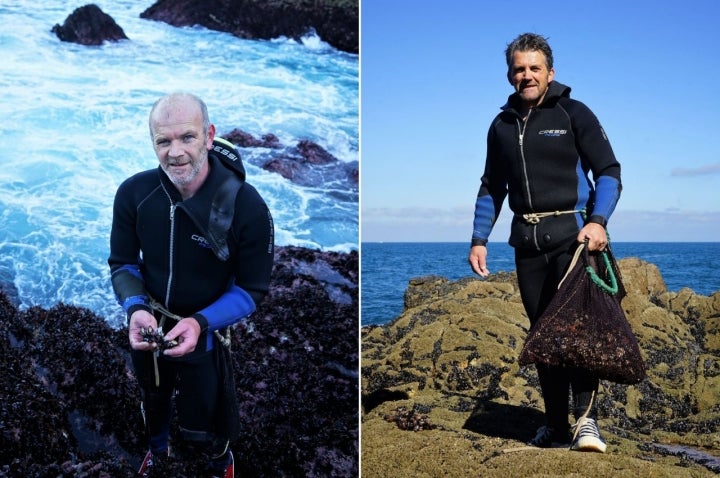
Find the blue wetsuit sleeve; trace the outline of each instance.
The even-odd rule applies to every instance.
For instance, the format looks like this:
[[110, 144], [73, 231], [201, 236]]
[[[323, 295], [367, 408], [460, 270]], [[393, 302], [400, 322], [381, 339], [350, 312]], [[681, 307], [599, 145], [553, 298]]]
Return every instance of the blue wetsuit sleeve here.
[[486, 245], [496, 218], [497, 217], [492, 197], [488, 195], [478, 196], [476, 201], [475, 208], [473, 226], [473, 232], [471, 246], [480, 245]]
[[137, 310], [145, 310], [150, 311], [149, 301], [142, 275], [137, 265], [124, 265], [113, 270], [111, 276], [111, 281], [117, 302], [124, 310], [128, 319]]
[[620, 183], [618, 179], [610, 176], [600, 176], [597, 180], [595, 186], [595, 204], [590, 218], [590, 222], [596, 222], [604, 226], [606, 225], [616, 206], [620, 196]]
[[200, 325], [202, 331], [210, 331], [219, 330], [234, 324], [247, 317], [255, 311], [256, 307], [255, 303], [251, 296], [243, 289], [236, 285], [232, 285], [220, 298], [197, 313], [192, 315]]
[[587, 106], [577, 101], [573, 102], [567, 101], [565, 103], [572, 117], [573, 125], [573, 131], [576, 136], [576, 142], [579, 153], [587, 168], [592, 171], [595, 191], [592, 211], [588, 211], [589, 215], [588, 222], [598, 223], [605, 226], [613, 212], [621, 194], [621, 167], [615, 156], [607, 136], [598, 119]]
[[484, 173], [481, 180], [481, 184], [476, 201], [475, 206], [471, 246], [486, 245], [494, 225], [499, 215], [507, 193], [507, 177], [505, 168], [498, 154], [495, 155], [494, 122], [488, 133], [487, 144], [487, 154]]

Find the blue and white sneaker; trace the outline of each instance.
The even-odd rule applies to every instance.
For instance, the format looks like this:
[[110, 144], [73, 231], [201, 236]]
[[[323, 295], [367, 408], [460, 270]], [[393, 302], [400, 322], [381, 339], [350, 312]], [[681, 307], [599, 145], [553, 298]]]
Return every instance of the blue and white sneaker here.
[[580, 418], [577, 423], [572, 427], [575, 429], [571, 450], [592, 452], [605, 453], [607, 446], [605, 441], [599, 431], [596, 421], [591, 418]]
[[558, 432], [555, 428], [547, 426], [543, 426], [538, 429], [535, 437], [526, 444], [541, 448], [567, 448], [570, 446], [572, 439], [568, 431], [562, 432]]
[[234, 459], [232, 451], [228, 450], [222, 462], [211, 462], [211, 473], [210, 478], [234, 478]]
[[153, 455], [152, 451], [148, 451], [142, 463], [137, 476], [143, 478], [149, 478], [153, 476], [163, 476], [169, 460], [169, 451], [164, 452], [157, 455]]

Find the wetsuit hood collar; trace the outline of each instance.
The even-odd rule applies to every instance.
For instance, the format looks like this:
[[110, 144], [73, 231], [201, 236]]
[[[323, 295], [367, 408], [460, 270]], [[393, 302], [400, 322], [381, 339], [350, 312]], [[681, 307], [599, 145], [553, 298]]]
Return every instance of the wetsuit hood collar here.
[[[555, 81], [551, 81], [548, 86], [548, 89], [542, 103], [538, 106], [541, 108], [545, 106], [555, 104], [560, 97], [570, 97], [571, 87]], [[508, 110], [519, 111], [522, 109], [522, 101], [518, 93], [515, 92], [509, 96], [507, 102], [500, 108], [504, 111], [510, 111]]]

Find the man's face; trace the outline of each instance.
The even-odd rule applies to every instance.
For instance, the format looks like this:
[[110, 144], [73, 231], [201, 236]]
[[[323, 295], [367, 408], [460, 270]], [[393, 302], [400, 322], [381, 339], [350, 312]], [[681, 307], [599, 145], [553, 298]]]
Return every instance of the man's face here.
[[162, 169], [176, 186], [183, 188], [199, 187], [206, 176], [208, 151], [212, 144], [214, 133], [214, 128], [211, 124], [207, 137], [203, 131], [203, 123], [202, 114], [199, 107], [193, 101], [177, 101], [171, 104], [159, 105], [153, 114], [152, 123], [152, 135], [153, 147]]
[[539, 51], [516, 51], [513, 55], [513, 60], [508, 73], [508, 79], [527, 107], [535, 107], [543, 100], [548, 88], [548, 84], [554, 79], [554, 69], [548, 70], [545, 55]]

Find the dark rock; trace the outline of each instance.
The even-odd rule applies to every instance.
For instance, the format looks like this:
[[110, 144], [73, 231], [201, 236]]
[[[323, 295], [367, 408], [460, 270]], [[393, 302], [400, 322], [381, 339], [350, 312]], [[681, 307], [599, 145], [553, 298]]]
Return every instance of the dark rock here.
[[296, 147], [287, 149], [265, 162], [261, 167], [265, 170], [276, 173], [297, 184], [311, 187], [326, 186], [336, 182], [342, 189], [348, 185], [355, 188], [358, 184], [358, 171], [357, 162], [347, 163], [340, 161], [314, 142], [307, 140], [301, 140]]
[[300, 140], [295, 147], [285, 147], [273, 133], [265, 134], [259, 139], [248, 133], [238, 129], [221, 136], [241, 148], [264, 148], [278, 151], [264, 152], [257, 156], [253, 162], [267, 171], [279, 174], [290, 181], [303, 186], [314, 187], [323, 187], [334, 186], [337, 190], [348, 191], [357, 189], [359, 178], [358, 166], [356, 161], [347, 163], [340, 161], [318, 144], [308, 140]]
[[297, 148], [304, 161], [310, 164], [328, 164], [338, 160], [320, 146], [313, 142], [308, 140], [303, 140], [298, 143]]
[[256, 138], [251, 134], [238, 129], [234, 129], [226, 135], [223, 135], [223, 138], [240, 147], [247, 148], [256, 148], [260, 147], [265, 148], [278, 148], [282, 147], [277, 136], [271, 133], [265, 134], [259, 139]]
[[10, 267], [0, 263], [0, 292], [4, 293], [8, 300], [16, 307], [20, 305], [20, 301], [17, 288], [14, 283], [14, 275]]
[[310, 2], [295, 0], [284, 0], [269, 2], [258, 0], [159, 0], [141, 14], [142, 18], [165, 22], [175, 26], [201, 25], [207, 28], [230, 33], [237, 37], [249, 39], [270, 39], [282, 36], [297, 39], [314, 30], [326, 42], [340, 50], [352, 53], [359, 53], [359, 8], [357, 0], [345, 0], [341, 1], [325, 0]]
[[77, 43], [90, 46], [97, 46], [102, 45], [105, 41], [109, 41], [113, 42], [128, 39], [123, 30], [114, 20], [114, 19], [105, 13], [96, 4], [89, 4], [78, 8], [71, 14], [67, 18], [62, 26], [57, 23], [51, 30], [61, 41]]
[[[232, 350], [243, 430], [238, 443], [232, 443], [238, 476], [357, 476], [358, 464], [358, 289], [358, 255], [316, 251], [291, 247], [278, 247], [270, 293], [253, 316], [235, 328]], [[126, 329], [112, 330], [104, 320], [85, 309], [60, 304], [48, 310], [35, 307], [21, 313], [0, 291], [0, 476], [38, 476], [133, 477], [146, 448], [139, 405], [139, 390], [130, 365]], [[166, 470], [167, 476], [186, 477], [203, 476], [202, 464], [179, 459]]]

